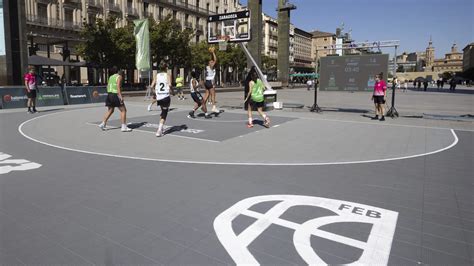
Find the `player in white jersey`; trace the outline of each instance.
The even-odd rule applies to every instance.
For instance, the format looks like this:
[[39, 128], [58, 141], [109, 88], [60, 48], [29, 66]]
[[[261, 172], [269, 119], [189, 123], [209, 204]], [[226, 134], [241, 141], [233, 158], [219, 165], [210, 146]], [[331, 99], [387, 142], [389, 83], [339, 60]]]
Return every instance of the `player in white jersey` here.
[[217, 62], [217, 58], [215, 52], [215, 48], [210, 46], [209, 50], [212, 54], [212, 59], [210, 60], [205, 72], [206, 72], [205, 83], [204, 83], [206, 90], [206, 92], [204, 98], [204, 103], [208, 103], [207, 102], [210, 96], [211, 97], [211, 101], [213, 105], [212, 109], [212, 113], [213, 112], [219, 113], [219, 111], [216, 107], [216, 98], [215, 85], [214, 81], [216, 74], [215, 65]]
[[170, 94], [174, 95], [173, 89], [171, 85], [171, 76], [167, 72], [167, 65], [163, 63], [160, 66], [160, 70], [157, 74], [152, 83], [151, 86], [152, 89], [156, 95], [157, 105], [160, 106], [161, 110], [160, 120], [158, 129], [155, 136], [159, 137], [163, 136], [163, 127], [167, 117], [171, 101]]
[[199, 91], [199, 87], [201, 87], [201, 85], [199, 82], [199, 77], [197, 72], [193, 71], [191, 73], [192, 80], [191, 78], [190, 85], [190, 90], [191, 96], [195, 103], [193, 110], [189, 112], [189, 113], [188, 117], [193, 118], [195, 118], [194, 112], [200, 107], [205, 114], [205, 118], [207, 119], [211, 118], [210, 114], [208, 114], [206, 105], [200, 92]]

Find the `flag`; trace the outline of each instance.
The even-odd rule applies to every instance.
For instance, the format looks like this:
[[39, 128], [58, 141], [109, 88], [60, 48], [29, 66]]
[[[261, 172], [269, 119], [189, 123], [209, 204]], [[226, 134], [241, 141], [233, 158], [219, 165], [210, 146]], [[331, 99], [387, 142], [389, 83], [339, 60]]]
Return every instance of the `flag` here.
[[133, 20], [135, 26], [134, 30], [134, 34], [136, 42], [136, 67], [139, 71], [148, 70], [150, 69], [150, 55], [149, 26], [148, 19], [144, 19], [140, 20]]

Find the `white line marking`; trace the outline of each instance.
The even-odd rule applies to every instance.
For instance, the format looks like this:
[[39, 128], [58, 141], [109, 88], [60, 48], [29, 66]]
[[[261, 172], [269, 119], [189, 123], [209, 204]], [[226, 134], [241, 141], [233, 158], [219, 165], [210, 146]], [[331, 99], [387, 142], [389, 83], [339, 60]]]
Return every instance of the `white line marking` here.
[[213, 120], [216, 118], [206, 119], [194, 118], [186, 117], [190, 120], [195, 121], [201, 121], [217, 123], [242, 123], [248, 121], [246, 120]]
[[[328, 263], [319, 257], [318, 250], [314, 250], [311, 244], [311, 236], [316, 236], [360, 249], [363, 254], [353, 263], [357, 265], [387, 265], [398, 218], [398, 213], [393, 211], [363, 204], [326, 198], [295, 195], [266, 195], [247, 198], [238, 202], [217, 216], [214, 221], [213, 226], [219, 240], [237, 265], [258, 265], [259, 263], [248, 248], [267, 228], [274, 224], [294, 230], [293, 243], [298, 253], [304, 261], [310, 265], [320, 265]], [[341, 235], [336, 232], [332, 233], [321, 229], [322, 226], [339, 223], [355, 223], [370, 224], [371, 228], [368, 234], [367, 241], [362, 241]], [[301, 224], [279, 218], [291, 208], [297, 206], [312, 206], [326, 209], [332, 213], [326, 216], [307, 220]], [[238, 235], [233, 230], [233, 221], [241, 215], [249, 216], [257, 220]], [[280, 202], [264, 213], [248, 210], [253, 206], [260, 203], [274, 201]]]
[[[121, 155], [111, 154], [91, 151], [69, 148], [41, 141], [27, 135], [23, 130], [23, 126], [35, 120], [49, 116], [80, 110], [79, 109], [69, 111], [53, 113], [41, 116], [38, 116], [25, 121], [19, 125], [18, 130], [20, 134], [31, 141], [55, 148], [88, 154], [128, 159], [163, 162], [177, 163], [196, 164], [219, 165], [233, 165], [256, 166], [314, 166], [337, 165], [359, 164], [368, 163], [384, 162], [391, 161], [409, 159], [426, 156], [442, 152], [450, 149], [458, 143], [458, 138], [454, 130], [450, 129], [453, 136], [454, 140], [449, 146], [430, 152], [406, 156], [396, 157], [391, 158], [353, 161], [329, 162], [317, 163], [319, 162], [293, 163], [276, 163], [260, 162], [246, 163], [224, 162], [202, 161], [180, 160], [175, 160], [161, 159], [141, 157]], [[442, 127], [437, 129], [443, 129]]]
[[12, 157], [11, 155], [0, 152], [0, 174], [5, 174], [9, 173], [13, 171], [23, 171], [36, 169], [41, 167], [42, 165], [37, 163], [31, 162], [27, 160], [23, 159], [8, 159]]
[[[184, 138], [189, 139], [202, 141], [216, 143], [220, 143], [220, 141], [211, 140], [207, 139], [197, 138], [185, 136], [171, 134], [165, 134], [165, 136], [168, 136], [180, 138]], [[141, 132], [145, 133], [156, 134], [156, 133], [152, 131], [148, 131], [139, 129], [133, 129], [133, 131]], [[120, 127], [107, 127], [105, 131], [109, 130], [110, 129], [120, 129]], [[97, 124], [86, 122], [87, 125], [98, 126]], [[166, 131], [164, 132], [166, 133]]]

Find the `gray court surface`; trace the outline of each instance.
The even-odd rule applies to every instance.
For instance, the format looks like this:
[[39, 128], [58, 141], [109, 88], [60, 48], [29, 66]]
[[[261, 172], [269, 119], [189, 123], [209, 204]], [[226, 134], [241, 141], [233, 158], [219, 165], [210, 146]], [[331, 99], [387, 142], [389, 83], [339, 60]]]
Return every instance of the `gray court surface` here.
[[130, 101], [128, 120], [134, 132], [120, 133], [117, 113], [110, 122], [108, 130], [102, 131], [96, 126], [106, 109], [100, 105], [88, 105], [48, 110], [31, 116], [21, 111], [0, 112], [0, 265], [222, 265], [245, 264], [284, 265], [324, 264], [419, 265], [472, 265], [474, 261], [474, 138], [472, 122], [439, 122], [435, 127], [432, 121], [401, 118], [379, 122], [356, 115], [318, 115], [307, 112], [279, 111], [268, 112], [273, 125], [268, 129], [258, 124], [261, 119], [255, 113], [256, 125], [250, 129], [246, 127], [246, 113], [242, 110], [229, 110], [209, 120], [199, 117], [192, 119], [186, 117], [189, 106], [179, 105], [169, 114], [167, 134], [159, 139], [154, 135], [159, 118], [159, 111], [147, 112], [145, 103]]

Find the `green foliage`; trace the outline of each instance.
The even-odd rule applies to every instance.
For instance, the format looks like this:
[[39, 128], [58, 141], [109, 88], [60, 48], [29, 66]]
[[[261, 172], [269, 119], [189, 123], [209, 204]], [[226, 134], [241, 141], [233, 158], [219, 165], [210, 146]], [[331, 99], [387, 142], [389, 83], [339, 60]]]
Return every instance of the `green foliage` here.
[[450, 79], [454, 76], [452, 72], [443, 72], [445, 73], [441, 73], [443, 74], [441, 75], [443, 79], [449, 80]]
[[262, 62], [263, 70], [265, 71], [276, 70], [277, 66], [277, 59], [274, 59], [266, 55], [263, 55], [262, 58]]
[[[77, 49], [79, 54], [87, 61], [95, 63], [100, 68], [107, 68], [115, 65], [120, 68], [129, 69], [134, 68], [135, 62], [136, 43], [133, 33], [134, 26], [131, 22], [127, 26], [120, 28], [116, 28], [117, 18], [110, 17], [105, 20], [99, 19], [93, 24], [84, 23], [84, 26], [81, 35], [86, 41], [78, 45]], [[191, 66], [191, 50], [189, 44], [193, 34], [192, 30], [187, 29], [182, 30], [180, 24], [169, 16], [158, 23], [150, 18], [150, 45], [152, 58], [152, 62], [158, 63], [165, 59], [171, 66], [182, 67], [187, 67]]]
[[171, 16], [167, 16], [166, 18], [158, 23], [152, 20], [150, 23], [150, 38], [151, 46], [152, 62], [159, 63], [164, 60], [168, 62], [171, 66], [180, 67], [187, 67], [191, 65], [191, 49], [189, 44], [191, 39], [193, 36], [193, 31], [188, 29], [182, 30], [181, 26], [178, 21], [174, 20]]

